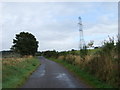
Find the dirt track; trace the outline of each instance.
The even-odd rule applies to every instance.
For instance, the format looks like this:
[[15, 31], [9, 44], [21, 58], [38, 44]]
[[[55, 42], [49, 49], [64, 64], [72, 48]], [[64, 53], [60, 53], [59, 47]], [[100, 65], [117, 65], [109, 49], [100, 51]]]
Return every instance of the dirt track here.
[[87, 88], [87, 85], [84, 84], [77, 79], [69, 72], [62, 66], [55, 62], [48, 60], [45, 58], [41, 56], [39, 57], [40, 59], [41, 64], [38, 68], [30, 77], [22, 88]]

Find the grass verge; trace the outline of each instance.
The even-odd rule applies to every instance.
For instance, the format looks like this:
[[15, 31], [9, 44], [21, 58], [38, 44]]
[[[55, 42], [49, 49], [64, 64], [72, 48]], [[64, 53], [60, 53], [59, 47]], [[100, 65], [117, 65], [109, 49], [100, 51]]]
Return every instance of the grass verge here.
[[11, 60], [11, 61], [7, 59], [3, 60], [2, 73], [2, 88], [19, 88], [22, 84], [23, 86], [23, 84], [26, 80], [32, 73], [32, 72], [36, 70], [36, 69], [40, 64], [40, 62], [37, 57], [33, 57], [31, 58], [22, 58], [19, 60], [18, 58], [14, 59]]
[[51, 60], [61, 64], [65, 67], [70, 71], [81, 80], [83, 80], [83, 82], [84, 82], [88, 85], [89, 85], [93, 88], [115, 88], [111, 86], [105, 83], [104, 83], [97, 78], [92, 75], [88, 73], [84, 70], [81, 70], [80, 67], [70, 64], [67, 62], [63, 60], [54, 59], [52, 58], [48, 58]]

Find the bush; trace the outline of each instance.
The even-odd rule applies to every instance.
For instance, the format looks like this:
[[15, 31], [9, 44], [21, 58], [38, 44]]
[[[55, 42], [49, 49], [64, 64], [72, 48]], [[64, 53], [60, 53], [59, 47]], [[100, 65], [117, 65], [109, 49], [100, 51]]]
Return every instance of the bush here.
[[80, 50], [80, 55], [83, 60], [85, 60], [85, 57], [88, 53], [87, 47], [85, 46], [84, 45], [83, 49]]
[[103, 46], [102, 46], [101, 50], [97, 51], [94, 55], [94, 56], [89, 62], [86, 66], [87, 66], [89, 70], [87, 71], [99, 78], [103, 81], [107, 83], [116, 87], [119, 87], [120, 85], [120, 74], [118, 68], [120, 68], [119, 58], [118, 56], [119, 50], [117, 50], [119, 46], [118, 44], [120, 43], [118, 41], [116, 45], [113, 44], [115, 43], [113, 38], [109, 38], [109, 41], [105, 41]]
[[54, 49], [53, 51], [48, 51], [42, 52], [43, 54], [43, 56], [51, 58], [49, 57], [52, 57], [57, 58], [58, 56], [58, 51], [57, 53]]

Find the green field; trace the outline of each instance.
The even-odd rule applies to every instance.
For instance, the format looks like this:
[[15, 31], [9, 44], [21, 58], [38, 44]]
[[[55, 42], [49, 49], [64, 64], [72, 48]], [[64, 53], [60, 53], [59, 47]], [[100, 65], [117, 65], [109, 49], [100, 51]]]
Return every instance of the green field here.
[[38, 58], [34, 57], [30, 57], [28, 58], [6, 58], [4, 59], [3, 57], [2, 64], [2, 75], [3, 73], [2, 80], [2, 88], [19, 88], [23, 83], [24, 85], [24, 83], [28, 77], [32, 74], [32, 72], [36, 70], [36, 69], [40, 64], [40, 60], [39, 62]]

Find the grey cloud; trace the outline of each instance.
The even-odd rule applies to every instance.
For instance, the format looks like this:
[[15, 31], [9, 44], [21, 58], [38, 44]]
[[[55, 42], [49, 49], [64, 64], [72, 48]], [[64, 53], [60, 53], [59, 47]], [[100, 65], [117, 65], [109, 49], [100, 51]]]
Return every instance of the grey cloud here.
[[[79, 41], [79, 37], [78, 24], [77, 26], [78, 20], [78, 16], [81, 15], [85, 17], [86, 13], [89, 17], [89, 13], [97, 6], [95, 4], [91, 3], [4, 3], [3, 5], [2, 20], [3, 18], [2, 27], [3, 31], [3, 35], [2, 37], [4, 41], [2, 42], [3, 46], [3, 49], [9, 49], [12, 44], [12, 39], [15, 38], [15, 34], [16, 34], [22, 31], [27, 31], [35, 35], [38, 41], [39, 41], [39, 46], [40, 44], [39, 50], [47, 50], [49, 49], [54, 50], [52, 49], [61, 50], [66, 50], [71, 49], [73, 48], [78, 49]], [[104, 14], [101, 16], [103, 18], [99, 19], [98, 18], [98, 23], [94, 24], [90, 22], [92, 21], [85, 22], [84, 34], [86, 42], [87, 42], [91, 39], [96, 39], [96, 36], [94, 35], [98, 35], [99, 40], [96, 40], [96, 44], [100, 44], [99, 43], [98, 41], [103, 39], [104, 38], [100, 39], [100, 35], [103, 34], [107, 35], [108, 34], [112, 34], [112, 35], [117, 33], [116, 31], [114, 32], [115, 29], [117, 29], [116, 21], [110, 22], [110, 19], [108, 18], [106, 20], [106, 17], [104, 18], [102, 16], [105, 16]], [[94, 37], [92, 38], [88, 37], [90, 36]], [[109, 16], [109, 14], [107, 15], [108, 16]], [[100, 24], [99, 22], [100, 20]]]

